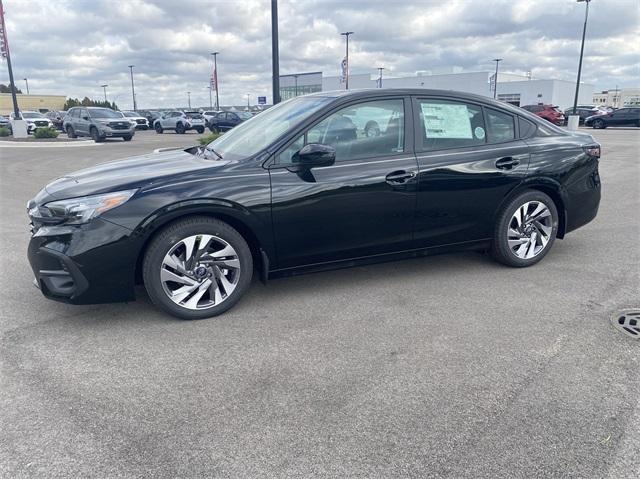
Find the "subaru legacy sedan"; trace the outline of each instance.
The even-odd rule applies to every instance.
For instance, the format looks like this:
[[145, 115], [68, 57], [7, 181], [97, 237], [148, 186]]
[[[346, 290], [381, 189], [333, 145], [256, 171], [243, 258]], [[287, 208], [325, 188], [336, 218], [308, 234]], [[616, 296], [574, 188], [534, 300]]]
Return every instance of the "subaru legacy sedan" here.
[[413, 256], [465, 250], [489, 251], [496, 260], [511, 267], [529, 267], [543, 259], [557, 240], [595, 218], [600, 201], [599, 144], [588, 134], [565, 131], [519, 108], [480, 96], [448, 91], [417, 89], [379, 89], [317, 93], [288, 100], [245, 122], [205, 146], [155, 153], [108, 163], [64, 175], [48, 184], [27, 205], [33, 231], [27, 253], [39, 288], [47, 298], [77, 304], [134, 300], [136, 283], [143, 283], [152, 301], [163, 310], [184, 320], [215, 316], [234, 306], [248, 289], [255, 274], [263, 280], [289, 274]]

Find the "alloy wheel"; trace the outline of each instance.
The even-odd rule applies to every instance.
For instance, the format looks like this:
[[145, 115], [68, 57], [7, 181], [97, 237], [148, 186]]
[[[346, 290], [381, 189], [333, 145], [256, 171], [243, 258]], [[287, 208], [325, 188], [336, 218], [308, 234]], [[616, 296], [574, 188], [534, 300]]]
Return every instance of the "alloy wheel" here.
[[218, 305], [230, 297], [238, 284], [241, 272], [239, 257], [235, 249], [225, 240], [213, 235], [200, 234], [187, 237], [174, 244], [164, 257], [161, 267], [161, 284], [166, 295], [176, 304], [187, 309], [196, 310], [206, 309]]
[[507, 233], [508, 246], [512, 254], [521, 259], [529, 259], [533, 258], [542, 252], [546, 247], [553, 234], [553, 217], [547, 205], [540, 201], [529, 201], [517, 208], [510, 221]]

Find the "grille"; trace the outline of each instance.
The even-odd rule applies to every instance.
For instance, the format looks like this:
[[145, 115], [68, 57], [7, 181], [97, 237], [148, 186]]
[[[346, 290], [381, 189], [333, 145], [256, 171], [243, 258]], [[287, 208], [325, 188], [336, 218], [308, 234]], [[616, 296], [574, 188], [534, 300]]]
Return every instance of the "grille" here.
[[39, 127], [44, 127], [48, 126], [48, 122], [46, 121], [35, 121], [34, 124]]
[[108, 125], [113, 129], [120, 129], [122, 130], [127, 129], [131, 126], [130, 125], [129, 123], [121, 122], [112, 122]]
[[142, 119], [138, 119], [136, 120], [135, 120], [137, 124], [141, 125], [146, 123], [146, 120]]

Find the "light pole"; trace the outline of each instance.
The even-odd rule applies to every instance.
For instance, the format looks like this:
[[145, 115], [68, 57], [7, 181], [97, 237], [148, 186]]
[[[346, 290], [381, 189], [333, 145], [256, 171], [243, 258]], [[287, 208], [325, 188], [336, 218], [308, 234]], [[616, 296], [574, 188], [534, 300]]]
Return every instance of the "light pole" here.
[[278, 34], [278, 21], [277, 0], [271, 0], [272, 47], [272, 96], [273, 106], [280, 102], [279, 71], [279, 57]]
[[588, 17], [589, 8], [589, 4], [591, 0], [577, 0], [578, 3], [585, 2], [586, 4], [585, 16], [582, 37], [581, 48], [580, 53], [578, 70], [574, 101], [572, 115], [576, 115], [577, 105], [578, 101], [579, 89], [583, 56], [585, 41], [586, 32]]
[[298, 75], [296, 74], [294, 74], [295, 86], [295, 97], [299, 96], [298, 95]]
[[[4, 16], [4, 10], [2, 0], [0, 0], [0, 19], [1, 33], [0, 41], [2, 48], [0, 51], [0, 58], [4, 57], [7, 61], [8, 72], [9, 76], [9, 85], [11, 89], [12, 98], [14, 113], [14, 119], [18, 121], [22, 119], [19, 109], [16, 93], [16, 86], [14, 80], [9, 47], [7, 38], [7, 34]], [[22, 137], [27, 137], [26, 127], [23, 128], [18, 134], [14, 128], [14, 136], [19, 135]]]
[[29, 91], [28, 79], [26, 78], [24, 78], [24, 80], [26, 84], [26, 90], [28, 95], [30, 94]]
[[378, 88], [382, 88], [382, 86], [383, 70], [386, 68], [382, 67], [378, 67], [379, 74], [378, 83]]
[[349, 88], [349, 36], [355, 32], [349, 31], [346, 32], [342, 32], [341, 35], [345, 36], [346, 40], [346, 70], [345, 74], [346, 84], [346, 90], [350, 89]]
[[106, 104], [107, 101], [107, 97], [106, 88], [110, 85], [106, 84], [104, 84], [100, 86], [103, 88], [104, 94], [104, 98]]
[[136, 99], [134, 85], [133, 69], [135, 65], [129, 65], [130, 70], [131, 82], [132, 92], [133, 106], [133, 110], [136, 111], [137, 109]]
[[217, 63], [217, 55], [220, 53], [216, 51], [211, 53], [214, 59], [214, 63], [213, 82], [211, 82], [215, 85], [216, 97], [216, 110], [219, 110], [219, 96], [218, 89], [219, 91], [218, 84]]
[[497, 95], [498, 76], [499, 62], [503, 60], [501, 58], [497, 58], [492, 60], [492, 61], [496, 62], [496, 67], [494, 79], [494, 99], [496, 99]]
[[249, 112], [250, 108], [250, 93], [248, 93], [246, 94], [247, 98], [247, 109]]
[[189, 91], [187, 91], [188, 99], [188, 108], [191, 109], [191, 105], [190, 96], [191, 92]]

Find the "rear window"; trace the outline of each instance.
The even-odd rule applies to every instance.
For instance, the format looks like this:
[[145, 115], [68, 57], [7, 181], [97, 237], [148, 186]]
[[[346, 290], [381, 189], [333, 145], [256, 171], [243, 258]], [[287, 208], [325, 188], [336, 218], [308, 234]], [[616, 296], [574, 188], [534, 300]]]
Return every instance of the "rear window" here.
[[523, 139], [532, 137], [535, 133], [537, 128], [536, 124], [529, 120], [519, 117], [518, 121], [519, 125], [520, 134], [520, 138], [524, 138]]
[[201, 119], [202, 117], [203, 116], [199, 113], [195, 112], [187, 112], [185, 113], [188, 118], [197, 119]]
[[436, 99], [418, 99], [421, 126], [422, 150], [436, 150], [486, 144], [486, 133], [481, 106], [456, 101]]

